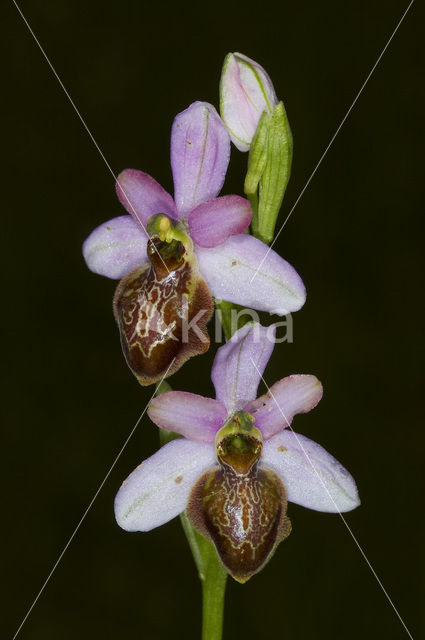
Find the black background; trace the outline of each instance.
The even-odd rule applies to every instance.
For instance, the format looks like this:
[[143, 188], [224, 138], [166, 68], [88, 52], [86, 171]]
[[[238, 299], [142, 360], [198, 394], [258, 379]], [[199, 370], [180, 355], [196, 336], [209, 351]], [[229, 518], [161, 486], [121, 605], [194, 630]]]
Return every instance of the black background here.
[[[301, 274], [309, 292], [306, 306], [294, 316], [294, 343], [276, 348], [265, 376], [270, 384], [290, 373], [314, 373], [322, 380], [326, 395], [313, 413], [296, 418], [295, 429], [323, 444], [354, 474], [363, 504], [346, 519], [415, 639], [420, 637], [423, 603], [423, 325], [423, 221], [424, 95], [420, 3], [415, 3], [409, 13], [280, 236], [276, 248]], [[2, 119], [3, 191], [2, 252], [4, 278], [2, 367], [3, 371], [2, 529], [4, 636], [11, 638], [151, 395], [152, 390], [139, 387], [124, 363], [111, 310], [114, 282], [89, 273], [81, 257], [81, 242], [96, 225], [123, 212], [114, 194], [114, 180], [41, 54], [13, 3], [5, 4], [3, 87], [7, 90]], [[295, 140], [293, 173], [282, 210], [281, 222], [295, 201], [405, 9], [408, 2], [255, 2], [166, 3], [52, 1], [21, 2], [22, 10], [115, 173], [126, 167], [141, 168], [170, 190], [169, 139], [172, 118], [197, 98], [217, 104], [221, 62], [228, 51], [242, 51], [265, 66], [287, 108]], [[23, 639], [128, 638], [199, 638], [201, 590], [178, 520], [147, 534], [126, 534], [115, 525], [112, 506], [116, 490], [131, 470], [157, 448], [157, 430], [145, 417], [129, 443], [19, 635]], [[318, 513], [290, 505], [293, 532], [263, 572], [244, 585], [228, 583], [224, 638], [278, 637], [287, 640], [338, 638], [401, 638], [408, 637], [339, 516]], [[174, 388], [212, 395], [209, 373], [215, 349], [189, 362], [171, 379]], [[224, 193], [241, 193], [246, 157], [234, 149]]]

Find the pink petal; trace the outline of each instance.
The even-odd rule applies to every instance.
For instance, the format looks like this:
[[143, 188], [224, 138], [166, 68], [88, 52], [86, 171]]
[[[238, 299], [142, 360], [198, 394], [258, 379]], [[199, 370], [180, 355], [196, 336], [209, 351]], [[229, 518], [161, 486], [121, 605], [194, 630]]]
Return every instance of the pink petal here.
[[222, 243], [232, 235], [240, 234], [249, 226], [252, 216], [251, 206], [248, 200], [238, 196], [235, 195], [216, 198], [197, 207], [189, 214], [188, 221], [190, 233], [193, 239], [199, 246], [210, 248]]
[[291, 424], [294, 415], [308, 412], [316, 406], [323, 394], [323, 389], [321, 384], [315, 376], [298, 374], [289, 376], [275, 383], [267, 393], [247, 405], [244, 410], [253, 415], [255, 419], [255, 425], [262, 433], [264, 440], [269, 438]]
[[212, 105], [205, 102], [195, 102], [189, 108], [177, 115], [172, 126], [171, 141], [171, 161], [175, 190], [175, 200], [179, 217], [183, 217], [200, 204], [214, 198], [219, 192], [223, 185], [230, 155], [230, 138], [226, 128]]
[[148, 531], [167, 522], [185, 510], [190, 492], [193, 486], [202, 473], [216, 464], [215, 447], [209, 444], [195, 442], [185, 439], [178, 439], [167, 444], [145, 461], [131, 473], [118, 492], [115, 499], [115, 514], [118, 525], [128, 531]]
[[230, 414], [242, 409], [245, 405], [256, 397], [258, 387], [262, 374], [274, 348], [275, 328], [272, 324], [270, 327], [263, 327], [258, 323], [249, 323], [238, 330], [228, 342], [219, 348], [215, 357], [211, 376], [216, 392], [217, 399], [224, 404]]
[[262, 452], [261, 465], [272, 469], [279, 475], [286, 489], [288, 500], [310, 509], [326, 512], [345, 512], [356, 508], [360, 503], [356, 485], [352, 476], [336, 459], [317, 443], [290, 430], [286, 430], [279, 433], [264, 443]]
[[223, 424], [227, 416], [226, 408], [218, 401], [210, 398], [206, 398], [189, 392], [171, 391], [155, 397], [151, 402], [148, 409], [148, 415], [157, 426], [180, 434], [191, 440], [199, 442], [214, 442], [216, 433]]
[[132, 216], [145, 228], [148, 221], [151, 216], [158, 213], [164, 213], [172, 218], [176, 218], [176, 212], [174, 202], [171, 196], [164, 190], [162, 186], [149, 175], [141, 171], [133, 169], [126, 169], [120, 173], [117, 180], [116, 187], [116, 192], [121, 203]]
[[92, 232], [85, 241], [82, 249], [84, 258], [90, 270], [113, 279], [120, 279], [137, 267], [147, 262], [146, 246], [148, 237], [139, 224], [131, 217], [126, 214], [103, 223]]
[[303, 282], [293, 267], [261, 241], [247, 234], [241, 234], [231, 237], [225, 242], [213, 248], [196, 247], [199, 268], [212, 293], [215, 297], [251, 308], [281, 315], [300, 309], [305, 302], [306, 294]]

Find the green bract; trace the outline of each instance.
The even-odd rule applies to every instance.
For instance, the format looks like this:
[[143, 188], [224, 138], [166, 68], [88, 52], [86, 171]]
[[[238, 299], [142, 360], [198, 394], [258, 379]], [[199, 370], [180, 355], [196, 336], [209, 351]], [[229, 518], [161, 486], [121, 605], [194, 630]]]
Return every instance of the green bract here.
[[[272, 241], [277, 218], [290, 176], [293, 150], [292, 135], [283, 102], [279, 102], [273, 110], [270, 117], [265, 111], [261, 118], [249, 152], [248, 169], [245, 181], [244, 189], [250, 200], [253, 208], [252, 231], [255, 236], [268, 244]], [[257, 192], [259, 188], [259, 199]]]

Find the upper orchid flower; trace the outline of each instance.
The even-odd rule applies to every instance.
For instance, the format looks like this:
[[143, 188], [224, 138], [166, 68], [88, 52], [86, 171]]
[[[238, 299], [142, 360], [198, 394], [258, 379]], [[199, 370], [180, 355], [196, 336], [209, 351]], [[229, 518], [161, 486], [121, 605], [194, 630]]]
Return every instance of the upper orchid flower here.
[[149, 416], [159, 427], [180, 434], [183, 438], [171, 441], [139, 466], [126, 480], [116, 496], [115, 512], [118, 525], [129, 531], [147, 531], [163, 524], [185, 510], [194, 527], [215, 545], [224, 566], [233, 577], [242, 582], [264, 566], [279, 542], [290, 534], [291, 526], [286, 514], [287, 500], [315, 510], [327, 512], [343, 512], [356, 508], [360, 504], [355, 483], [347, 470], [318, 444], [286, 428], [290, 425], [295, 414], [308, 412], [318, 403], [322, 395], [322, 386], [314, 375], [291, 375], [274, 384], [266, 394], [256, 399], [258, 385], [273, 348], [270, 330], [253, 323], [240, 329], [229, 342], [219, 348], [211, 371], [216, 393], [216, 400], [185, 392], [171, 391], [154, 398], [148, 409]]
[[[118, 287], [115, 303], [115, 312], [120, 328], [123, 347], [128, 363], [142, 384], [149, 384], [176, 371], [187, 358], [208, 348], [209, 341], [205, 326], [212, 312], [211, 294], [218, 298], [256, 309], [283, 315], [299, 309], [305, 302], [305, 288], [294, 268], [259, 240], [243, 233], [249, 225], [252, 215], [249, 201], [236, 195], [216, 197], [223, 185], [230, 155], [230, 137], [213, 106], [203, 102], [196, 102], [174, 119], [171, 136], [171, 163], [174, 182], [174, 200], [152, 177], [138, 170], [126, 169], [117, 179], [117, 193], [121, 202], [130, 214], [117, 217], [101, 225], [92, 232], [83, 245], [84, 257], [91, 271], [116, 279], [124, 278]], [[192, 331], [185, 343], [182, 325], [183, 315], [188, 323], [199, 316], [199, 332]]]

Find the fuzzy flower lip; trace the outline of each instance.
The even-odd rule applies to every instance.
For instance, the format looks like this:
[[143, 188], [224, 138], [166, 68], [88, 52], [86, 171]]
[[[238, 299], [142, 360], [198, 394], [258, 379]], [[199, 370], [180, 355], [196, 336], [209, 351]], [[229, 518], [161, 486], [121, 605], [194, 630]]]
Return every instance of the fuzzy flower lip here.
[[[248, 200], [234, 194], [217, 197], [223, 185], [230, 157], [230, 136], [213, 106], [204, 102], [196, 102], [175, 117], [171, 134], [171, 163], [175, 193], [174, 198], [148, 174], [134, 169], [126, 169], [118, 177], [116, 187], [118, 198], [130, 215], [123, 215], [103, 223], [92, 232], [83, 244], [83, 254], [89, 269], [98, 274], [115, 279], [121, 279], [137, 267], [147, 262], [147, 224], [152, 215], [162, 213], [182, 223], [187, 228], [193, 243], [200, 271], [214, 297], [281, 315], [300, 309], [306, 300], [305, 287], [300, 277], [292, 266], [260, 241], [244, 232], [251, 222], [252, 212]], [[260, 265], [253, 288], [250, 281]]]
[[240, 410], [250, 413], [254, 418], [254, 426], [261, 432], [264, 442], [259, 466], [275, 472], [284, 483], [289, 501], [311, 509], [326, 512], [347, 512], [359, 506], [357, 489], [353, 478], [339, 462], [317, 443], [288, 429], [295, 414], [309, 412], [322, 398], [322, 386], [314, 375], [293, 375], [281, 380], [271, 387], [271, 392], [256, 398], [259, 382], [273, 349], [269, 329], [255, 323], [243, 326], [229, 342], [219, 348], [213, 365], [212, 378], [216, 392], [216, 399], [207, 398], [191, 393], [171, 391], [154, 398], [148, 409], [149, 416], [160, 428], [169, 429], [184, 436], [167, 444], [137, 468], [124, 483], [115, 498], [115, 513], [118, 524], [127, 531], [147, 531], [167, 522], [186, 509], [188, 499], [193, 486], [204, 472], [217, 465], [215, 442], [216, 433], [230, 417]]

